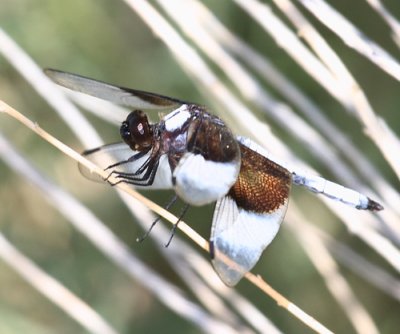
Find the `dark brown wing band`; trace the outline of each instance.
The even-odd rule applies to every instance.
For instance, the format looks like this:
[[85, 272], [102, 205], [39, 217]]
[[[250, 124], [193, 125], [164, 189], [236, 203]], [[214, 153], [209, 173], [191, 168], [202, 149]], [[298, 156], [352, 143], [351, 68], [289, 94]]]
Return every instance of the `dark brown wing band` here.
[[241, 167], [238, 179], [231, 189], [228, 195], [232, 197], [236, 202], [239, 208], [259, 213], [267, 213], [275, 210], [285, 203], [289, 195], [291, 180], [291, 175], [289, 171], [258, 153], [245, 146], [240, 143], [241, 159]]

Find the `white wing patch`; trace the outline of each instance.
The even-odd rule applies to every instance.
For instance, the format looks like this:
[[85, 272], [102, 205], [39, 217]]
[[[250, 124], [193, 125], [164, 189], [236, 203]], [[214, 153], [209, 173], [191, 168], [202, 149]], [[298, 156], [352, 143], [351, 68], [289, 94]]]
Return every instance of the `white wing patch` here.
[[229, 190], [235, 182], [239, 173], [240, 165], [237, 161], [224, 163], [206, 160], [201, 154], [185, 153], [179, 162], [173, 173], [175, 180], [175, 192], [186, 202], [192, 205], [199, 206], [214, 202], [227, 194]]
[[213, 218], [210, 242], [213, 266], [223, 282], [229, 286], [233, 286], [237, 284], [246, 273], [252, 269], [259, 259], [265, 248], [269, 245], [276, 235], [287, 210], [288, 200], [277, 209], [270, 213], [256, 213], [239, 208], [231, 197], [227, 196], [217, 202]]
[[[106, 145], [90, 151], [84, 156], [90, 160], [101, 168], [104, 169], [114, 164], [128, 159], [139, 152], [131, 150], [125, 143], [114, 144]], [[172, 189], [172, 175], [168, 160], [166, 155], [162, 155], [160, 159], [158, 168], [152, 185], [146, 186], [135, 185], [135, 187], [139, 187], [145, 189]], [[106, 170], [111, 173], [113, 171], [133, 174], [140, 168], [150, 155], [148, 152], [146, 155], [137, 160], [125, 163]], [[82, 174], [89, 179], [96, 181], [104, 181], [104, 180], [92, 173], [85, 167], [79, 164], [79, 168]], [[144, 173], [137, 176], [142, 176]]]

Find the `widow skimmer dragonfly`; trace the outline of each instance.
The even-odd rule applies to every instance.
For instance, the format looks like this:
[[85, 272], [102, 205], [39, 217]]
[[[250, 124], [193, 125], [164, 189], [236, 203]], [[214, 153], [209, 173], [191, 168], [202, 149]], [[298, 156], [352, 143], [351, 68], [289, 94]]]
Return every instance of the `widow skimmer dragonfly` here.
[[[215, 270], [225, 284], [232, 287], [256, 264], [263, 251], [276, 236], [287, 209], [291, 184], [301, 185], [314, 192], [362, 210], [378, 211], [384, 209], [381, 205], [362, 194], [317, 176], [312, 176], [277, 162], [269, 156], [267, 151], [248, 138], [234, 136], [222, 120], [210, 113], [206, 107], [157, 94], [112, 85], [78, 75], [55, 70], [48, 69], [44, 71], [55, 83], [70, 89], [133, 108], [134, 109], [120, 127], [121, 143], [106, 145], [84, 152], [86, 157], [118, 178], [122, 182], [150, 189], [173, 189], [180, 198], [189, 205], [199, 206], [216, 202], [212, 223], [210, 242], [210, 252]], [[162, 117], [158, 123], [150, 124], [143, 110], [169, 110], [169, 113]], [[83, 170], [84, 175], [90, 178], [89, 173]]]

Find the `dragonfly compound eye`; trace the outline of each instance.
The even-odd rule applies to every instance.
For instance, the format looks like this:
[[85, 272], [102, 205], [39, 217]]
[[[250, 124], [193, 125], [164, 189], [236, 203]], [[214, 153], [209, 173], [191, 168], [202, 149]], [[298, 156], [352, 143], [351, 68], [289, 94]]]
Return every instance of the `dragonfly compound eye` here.
[[121, 136], [125, 143], [129, 145], [133, 150], [137, 150], [141, 151], [151, 146], [152, 142], [153, 134], [152, 128], [148, 121], [146, 114], [140, 110], [135, 110], [129, 114], [126, 120], [122, 124], [120, 128], [120, 132]]

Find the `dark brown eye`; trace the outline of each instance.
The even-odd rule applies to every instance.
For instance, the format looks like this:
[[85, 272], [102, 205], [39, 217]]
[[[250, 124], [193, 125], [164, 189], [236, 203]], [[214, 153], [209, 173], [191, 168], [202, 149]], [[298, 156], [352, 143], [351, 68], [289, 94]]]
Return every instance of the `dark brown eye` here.
[[148, 148], [152, 145], [153, 134], [152, 127], [149, 123], [146, 115], [143, 111], [139, 110], [135, 110], [129, 114], [126, 120], [122, 124], [120, 128], [120, 134], [125, 143], [129, 145], [131, 149], [141, 151]]

